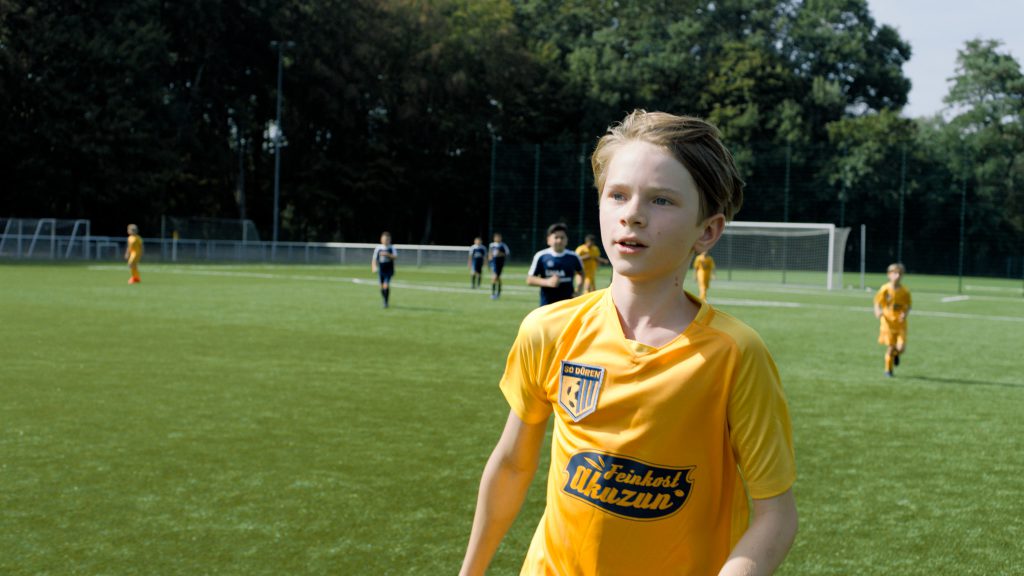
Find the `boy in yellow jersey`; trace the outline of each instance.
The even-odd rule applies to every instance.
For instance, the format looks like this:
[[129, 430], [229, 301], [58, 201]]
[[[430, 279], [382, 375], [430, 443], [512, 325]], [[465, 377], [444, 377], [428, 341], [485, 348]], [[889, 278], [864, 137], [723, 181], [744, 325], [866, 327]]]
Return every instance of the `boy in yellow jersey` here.
[[749, 327], [682, 290], [692, 255], [711, 249], [742, 202], [743, 184], [716, 128], [699, 119], [637, 110], [609, 129], [596, 146], [592, 162], [599, 203], [602, 242], [613, 268], [611, 287], [534, 310], [523, 320], [499, 386], [511, 408], [501, 436], [483, 472], [474, 520], [461, 575], [482, 575], [519, 510], [536, 469], [548, 421], [554, 419], [545, 511], [528, 550], [521, 575], [701, 575], [771, 574], [786, 556], [797, 531], [797, 512], [791, 488], [795, 479], [795, 462], [788, 411], [774, 362], [758, 335]]
[[131, 271], [131, 276], [128, 282], [130, 284], [135, 284], [141, 282], [138, 266], [140, 260], [143, 253], [143, 242], [139, 234], [138, 226], [134, 224], [129, 224], [127, 228], [128, 236], [126, 250], [124, 257]]
[[884, 358], [885, 364], [884, 376], [892, 378], [894, 366], [899, 366], [899, 359], [906, 347], [907, 327], [907, 317], [911, 309], [912, 301], [910, 292], [901, 282], [905, 269], [901, 263], [892, 263], [887, 269], [888, 282], [879, 289], [874, 298], [874, 314], [880, 321], [879, 343], [887, 346]]
[[602, 257], [601, 250], [596, 244], [596, 237], [592, 234], [585, 235], [585, 242], [575, 250], [583, 264], [583, 284], [580, 292], [585, 293], [596, 291], [596, 275], [599, 264], [609, 264], [608, 260]]
[[699, 290], [699, 296], [701, 300], [706, 300], [707, 293], [713, 274], [715, 268], [715, 264], [714, 260], [706, 251], [697, 255], [694, 260], [693, 267], [695, 271]]

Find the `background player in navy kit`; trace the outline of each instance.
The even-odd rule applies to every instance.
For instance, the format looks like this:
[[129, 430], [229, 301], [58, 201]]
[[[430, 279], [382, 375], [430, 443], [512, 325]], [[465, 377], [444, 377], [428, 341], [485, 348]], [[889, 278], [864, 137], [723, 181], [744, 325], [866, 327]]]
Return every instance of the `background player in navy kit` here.
[[375, 248], [371, 261], [371, 270], [379, 275], [381, 293], [383, 300], [383, 307], [387, 308], [389, 304], [389, 296], [390, 290], [389, 285], [391, 277], [394, 275], [394, 261], [398, 256], [397, 251], [391, 243], [391, 237], [390, 233], [386, 231], [382, 233], [380, 240], [381, 244]]
[[583, 263], [575, 252], [565, 250], [568, 244], [567, 227], [563, 222], [550, 225], [547, 232], [547, 242], [549, 247], [536, 253], [527, 277], [527, 284], [540, 287], [540, 306], [572, 298], [577, 294], [577, 284], [582, 285]]
[[469, 250], [469, 255], [467, 264], [471, 271], [471, 288], [476, 288], [481, 285], [483, 265], [487, 254], [487, 247], [483, 245], [481, 237], [474, 237], [474, 241]]
[[496, 299], [500, 297], [502, 285], [501, 276], [506, 259], [510, 253], [508, 246], [502, 240], [502, 235], [496, 232], [493, 236], [493, 241], [488, 248], [488, 259], [492, 273], [492, 291], [491, 298]]

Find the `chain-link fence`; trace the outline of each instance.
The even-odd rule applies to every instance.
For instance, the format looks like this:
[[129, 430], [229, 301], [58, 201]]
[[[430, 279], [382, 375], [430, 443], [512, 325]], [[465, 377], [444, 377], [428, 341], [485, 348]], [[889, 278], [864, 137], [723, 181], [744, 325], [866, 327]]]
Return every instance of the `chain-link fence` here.
[[[846, 245], [845, 269], [849, 272], [859, 271], [862, 251], [868, 272], [881, 271], [891, 262], [903, 261], [911, 274], [983, 276], [1024, 279], [1024, 235], [996, 222], [999, 197], [980, 193], [976, 183], [956, 175], [938, 180], [923, 163], [903, 149], [887, 159], [887, 173], [873, 176], [869, 185], [844, 186], [834, 173], [835, 150], [825, 147], [797, 150], [779, 145], [763, 145], [737, 154], [747, 184], [744, 205], [736, 219], [742, 221], [830, 223], [853, 230]], [[525, 261], [545, 245], [546, 226], [557, 221], [568, 224], [571, 248], [582, 241], [585, 233], [599, 234], [597, 199], [590, 167], [591, 144], [519, 144], [496, 141], [491, 182], [489, 224], [491, 232], [501, 232], [516, 261]], [[863, 246], [860, 226], [866, 227]]]

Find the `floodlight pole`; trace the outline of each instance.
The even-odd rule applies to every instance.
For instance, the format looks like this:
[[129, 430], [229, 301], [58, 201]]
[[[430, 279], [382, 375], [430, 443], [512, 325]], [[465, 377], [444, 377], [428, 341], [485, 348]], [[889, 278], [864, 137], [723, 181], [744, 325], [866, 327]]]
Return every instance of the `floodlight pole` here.
[[280, 158], [281, 140], [283, 136], [281, 125], [282, 98], [283, 88], [283, 49], [294, 47], [295, 43], [291, 41], [272, 41], [269, 46], [277, 50], [278, 61], [277, 66], [277, 90], [275, 131], [273, 135], [273, 142], [275, 153], [274, 188], [272, 242], [272, 259], [276, 258], [276, 251], [278, 239], [279, 217], [280, 175]]

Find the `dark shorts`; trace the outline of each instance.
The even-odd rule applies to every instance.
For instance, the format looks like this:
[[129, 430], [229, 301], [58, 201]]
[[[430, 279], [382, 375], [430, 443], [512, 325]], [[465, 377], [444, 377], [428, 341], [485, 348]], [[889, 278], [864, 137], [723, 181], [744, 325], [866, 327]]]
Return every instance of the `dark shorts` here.
[[381, 284], [385, 283], [390, 281], [394, 274], [394, 265], [386, 266], [382, 264], [378, 266], [378, 274]]
[[484, 260], [483, 258], [475, 258], [471, 260], [472, 270], [474, 274], [478, 274], [482, 273], [483, 266]]
[[505, 258], [493, 258], [490, 263], [490, 267], [495, 275], [500, 276], [502, 273], [505, 262]]

